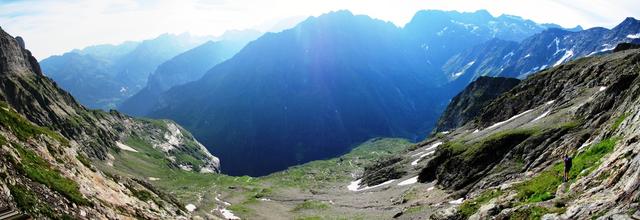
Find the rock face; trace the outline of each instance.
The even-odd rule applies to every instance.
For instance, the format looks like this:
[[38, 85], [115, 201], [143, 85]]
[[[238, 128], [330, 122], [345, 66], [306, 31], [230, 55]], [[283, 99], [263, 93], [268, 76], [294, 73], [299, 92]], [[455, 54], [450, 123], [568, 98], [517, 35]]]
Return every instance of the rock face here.
[[[452, 80], [458, 80], [469, 82], [480, 76], [495, 76], [523, 78], [530, 74], [582, 57], [591, 56], [602, 53], [609, 53], [621, 42], [631, 42], [638, 39], [640, 35], [640, 21], [633, 18], [628, 18], [612, 29], [598, 27], [580, 31], [570, 31], [552, 28], [531, 36], [514, 45], [514, 42], [505, 42], [501, 43], [490, 41], [476, 46], [452, 57], [444, 67], [445, 75], [452, 76]], [[464, 87], [465, 83], [459, 83]]]
[[[459, 209], [458, 214], [468, 217], [486, 204], [492, 208], [490, 212], [483, 207], [475, 217], [492, 218], [531, 218], [536, 213], [547, 214], [544, 218], [583, 219], [595, 216], [618, 218], [630, 218], [637, 209], [640, 195], [638, 136], [640, 113], [640, 79], [639, 75], [640, 49], [629, 49], [610, 54], [579, 59], [532, 75], [507, 92], [492, 100], [471, 120], [443, 138], [450, 140], [438, 148], [433, 158], [421, 172], [419, 178], [421, 182], [436, 180], [444, 188], [466, 195], [465, 210]], [[570, 181], [563, 184], [561, 159], [564, 154], [572, 155], [574, 165], [569, 174]], [[471, 213], [469, 207], [476, 207]]]
[[434, 131], [438, 132], [445, 131], [459, 127], [472, 120], [477, 116], [485, 105], [499, 96], [516, 86], [521, 81], [517, 79], [498, 77], [480, 77], [473, 82], [459, 94], [454, 97], [440, 118]]
[[[28, 50], [23, 49], [20, 42], [0, 29], [0, 177], [0, 205], [24, 212], [37, 219], [47, 218], [108, 219], [136, 218], [151, 219], [174, 218], [189, 215], [176, 199], [138, 178], [113, 175], [97, 170], [94, 161], [104, 161], [127, 150], [123, 144], [134, 136], [153, 147], [146, 152], [165, 158], [168, 170], [172, 166], [199, 170], [203, 172], [217, 172], [220, 162], [183, 129], [170, 121], [153, 121], [134, 119], [114, 111], [108, 113], [89, 110], [80, 105], [66, 92], [57, 87], [55, 83], [41, 74], [37, 63]], [[171, 159], [179, 155], [198, 159], [194, 160]], [[170, 146], [173, 150], [163, 151], [161, 146]]]

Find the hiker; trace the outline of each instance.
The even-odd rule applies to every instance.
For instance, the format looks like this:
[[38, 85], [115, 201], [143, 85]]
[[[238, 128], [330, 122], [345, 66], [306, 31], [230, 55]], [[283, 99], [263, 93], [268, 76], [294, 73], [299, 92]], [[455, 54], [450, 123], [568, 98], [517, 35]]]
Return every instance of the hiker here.
[[571, 169], [572, 165], [572, 158], [565, 154], [563, 159], [564, 161], [564, 172], [563, 181], [566, 182], [569, 180], [569, 173]]

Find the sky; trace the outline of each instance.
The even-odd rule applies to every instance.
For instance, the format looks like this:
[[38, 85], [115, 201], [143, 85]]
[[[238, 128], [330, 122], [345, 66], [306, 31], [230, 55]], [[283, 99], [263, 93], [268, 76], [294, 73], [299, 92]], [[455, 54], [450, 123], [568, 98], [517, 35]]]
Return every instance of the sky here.
[[228, 30], [256, 29], [262, 31], [277, 31], [294, 25], [308, 16], [316, 16], [332, 11], [346, 9], [356, 14], [364, 14], [375, 18], [392, 22], [398, 26], [404, 26], [417, 11], [424, 9], [454, 10], [468, 12], [485, 9], [495, 16], [506, 14], [515, 15], [541, 23], [555, 23], [567, 27], [582, 26], [586, 28], [597, 26], [611, 28], [627, 17], [640, 18], [640, 1], [636, 0], [564, 0], [492, 0], [313, 0], [136, 0], [0, 0], [0, 27], [14, 36], [21, 36], [25, 39], [27, 46], [39, 60], [52, 55], [60, 54], [75, 48], [82, 48], [92, 45], [108, 43], [115, 44], [130, 40], [136, 41], [153, 38], [163, 33], [173, 33], [177, 34], [187, 32], [197, 35], [219, 35]]

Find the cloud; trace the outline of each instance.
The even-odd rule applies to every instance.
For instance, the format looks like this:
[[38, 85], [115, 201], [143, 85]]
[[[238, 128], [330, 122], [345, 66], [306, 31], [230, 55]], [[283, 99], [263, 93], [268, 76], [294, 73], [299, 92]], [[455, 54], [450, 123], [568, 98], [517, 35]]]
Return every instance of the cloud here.
[[503, 14], [513, 14], [542, 23], [557, 23], [564, 26], [571, 27], [579, 24], [585, 27], [602, 26], [611, 28], [628, 16], [640, 14], [640, 1], [635, 0], [617, 1], [591, 1], [569, 0], [562, 1], [546, 0], [525, 0], [521, 1], [503, 0], [476, 0], [472, 1], [454, 0], [405, 0], [401, 1], [379, 0], [222, 0], [44, 0], [11, 1], [0, 0], [0, 26], [10, 34], [24, 36], [29, 47], [39, 59], [73, 49], [103, 43], [117, 43], [129, 40], [140, 40], [152, 38], [163, 33], [175, 33], [190, 32], [197, 35], [218, 35], [229, 29], [239, 29], [256, 28], [264, 31], [276, 26], [280, 28], [289, 26], [307, 16], [316, 16], [333, 10], [348, 9], [357, 14], [365, 14], [375, 18], [394, 22], [397, 26], [403, 26], [419, 9], [434, 9], [468, 11], [486, 9], [496, 16]]

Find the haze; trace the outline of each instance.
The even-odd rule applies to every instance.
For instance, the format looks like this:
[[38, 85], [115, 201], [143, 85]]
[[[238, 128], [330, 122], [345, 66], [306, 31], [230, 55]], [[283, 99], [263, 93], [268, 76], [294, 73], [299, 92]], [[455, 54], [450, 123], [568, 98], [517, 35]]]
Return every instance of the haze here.
[[179, 1], [165, 0], [154, 1], [146, 0], [116, 0], [108, 1], [96, 0], [24, 1], [2, 0], [0, 4], [0, 26], [8, 32], [20, 34], [25, 38], [36, 58], [41, 59], [73, 49], [97, 44], [110, 43], [114, 44], [129, 40], [140, 40], [152, 38], [163, 33], [179, 33], [188, 32], [198, 35], [219, 35], [226, 30], [239, 29], [255, 29], [263, 31], [278, 31], [292, 26], [308, 16], [315, 16], [334, 10], [347, 9], [356, 14], [365, 14], [372, 17], [392, 22], [401, 27], [419, 10], [426, 9], [469, 11], [485, 9], [495, 16], [506, 14], [516, 15], [542, 23], [556, 23], [566, 27], [582, 26], [586, 28], [597, 26], [610, 28], [627, 16], [640, 14], [640, 1], [631, 0], [617, 1], [580, 1], [576, 0], [566, 1], [435, 1], [420, 0], [404, 1], [360, 0], [326, 0], [322, 1], [288, 0], [263, 1], [257, 0], [183, 0]]

